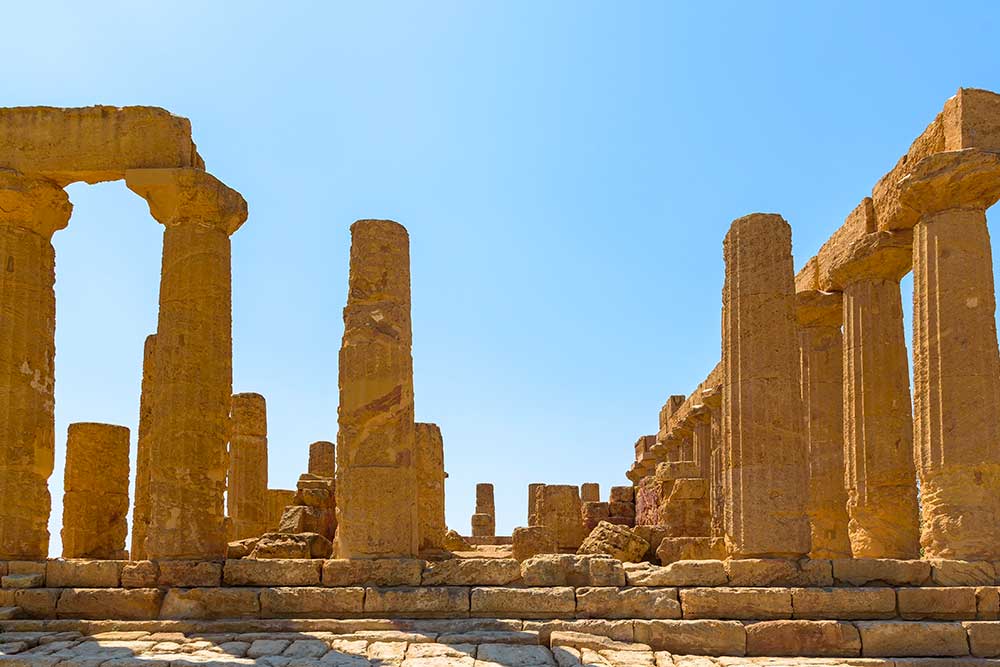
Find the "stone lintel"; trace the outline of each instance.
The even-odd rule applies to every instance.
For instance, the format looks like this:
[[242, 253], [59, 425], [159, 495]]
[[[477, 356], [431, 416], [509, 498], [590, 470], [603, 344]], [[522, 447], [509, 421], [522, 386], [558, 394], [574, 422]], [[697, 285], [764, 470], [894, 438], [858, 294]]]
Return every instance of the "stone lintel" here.
[[796, 317], [800, 327], [831, 326], [840, 326], [843, 321], [843, 295], [839, 292], [825, 292], [818, 290], [804, 290], [796, 293]]
[[157, 221], [166, 226], [171, 226], [189, 222], [222, 230], [231, 235], [246, 221], [248, 214], [247, 203], [239, 193], [225, 185], [211, 174], [197, 168], [158, 168], [154, 169], [131, 169], [125, 172], [126, 186], [148, 202], [151, 214]]

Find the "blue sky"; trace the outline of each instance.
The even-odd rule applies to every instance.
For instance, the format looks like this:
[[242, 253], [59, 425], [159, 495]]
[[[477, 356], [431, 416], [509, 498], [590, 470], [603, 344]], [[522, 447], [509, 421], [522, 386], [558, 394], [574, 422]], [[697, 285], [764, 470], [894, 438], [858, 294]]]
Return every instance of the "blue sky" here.
[[[234, 237], [234, 391], [258, 391], [269, 399], [271, 487], [290, 487], [305, 466], [308, 442], [336, 436], [337, 359], [346, 293], [350, 222], [367, 217], [393, 218], [410, 229], [412, 248], [416, 418], [439, 423], [445, 438], [448, 524], [467, 533], [476, 482], [495, 482], [499, 532], [524, 524], [528, 482], [624, 484], [635, 437], [656, 431], [657, 411], [669, 394], [689, 392], [719, 360], [721, 241], [732, 219], [753, 211], [779, 212], [792, 224], [796, 267], [809, 258], [961, 85], [1000, 90], [1000, 5], [991, 2], [615, 3], [578, 0], [571, 2], [282, 3], [266, 2], [20, 2], [4, 8], [2, 105], [156, 105], [189, 118], [208, 170], [247, 197], [251, 219]], [[66, 426], [80, 420], [136, 425], [143, 340], [155, 327], [162, 229], [122, 183], [68, 188], [76, 209], [68, 229], [57, 233], [57, 467], [53, 479], [53, 553], [57, 553]]]

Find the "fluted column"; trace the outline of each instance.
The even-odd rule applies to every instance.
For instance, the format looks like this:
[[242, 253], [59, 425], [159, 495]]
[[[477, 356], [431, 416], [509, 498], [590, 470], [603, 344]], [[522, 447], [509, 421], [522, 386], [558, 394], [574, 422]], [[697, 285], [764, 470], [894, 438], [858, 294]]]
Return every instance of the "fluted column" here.
[[348, 298], [344, 313], [345, 328], [339, 360], [340, 401], [337, 458], [337, 552], [339, 556], [369, 558], [417, 555], [419, 544], [415, 439], [410, 291], [409, 238], [405, 228], [390, 220], [359, 220], [351, 226], [350, 276]]
[[149, 513], [150, 433], [152, 426], [151, 420], [155, 367], [154, 361], [156, 334], [151, 334], [145, 339], [140, 400], [140, 409], [137, 438], [136, 474], [134, 492], [133, 517], [131, 535], [131, 559], [136, 560], [145, 560], [145, 541], [148, 529]]
[[445, 479], [443, 438], [439, 427], [431, 423], [417, 423], [415, 441], [417, 464], [419, 529], [420, 539], [419, 548], [421, 552], [439, 550], [443, 549], [444, 536], [447, 530], [445, 518]]
[[217, 558], [225, 555], [224, 497], [228, 467], [229, 418], [232, 387], [231, 236], [247, 218], [247, 205], [241, 196], [206, 172], [185, 167], [181, 169], [139, 169], [126, 171], [126, 185], [148, 202], [152, 216], [165, 225], [156, 347], [152, 418], [155, 427], [150, 434], [149, 519], [145, 556], [151, 559]]
[[48, 483], [54, 464], [54, 373], [55, 337], [54, 251], [51, 241], [53, 233], [67, 226], [72, 209], [66, 194], [56, 183], [23, 175], [15, 171], [0, 169], [0, 560], [43, 559], [48, 555], [48, 522], [51, 504]]
[[806, 514], [808, 472], [802, 426], [790, 227], [778, 214], [753, 214], [734, 221], [723, 243], [726, 271], [723, 298], [722, 350], [724, 375], [722, 412], [723, 426], [723, 463], [726, 486], [725, 530], [727, 547], [732, 557], [797, 557], [809, 552], [809, 529]]
[[849, 531], [853, 557], [914, 559], [919, 556], [917, 495], [912, 440], [913, 434], [908, 372], [899, 282], [910, 266], [911, 238], [907, 233], [877, 232], [857, 248], [859, 259], [842, 267], [844, 323], [844, 423], [846, 484], [848, 497]]
[[921, 215], [914, 229], [913, 250], [914, 294], [913, 326], [914, 402], [915, 442], [922, 504], [921, 541], [926, 557], [977, 560], [1000, 560], [1000, 361], [995, 320], [995, 296], [991, 247], [985, 212], [1000, 196], [1000, 154], [974, 150], [936, 154], [919, 162], [901, 184], [903, 203]]
[[268, 478], [268, 454], [266, 401], [262, 395], [255, 393], [242, 393], [233, 395], [231, 412], [232, 428], [229, 450], [229, 468], [227, 492], [227, 503], [228, 515], [231, 519], [231, 539], [236, 540], [258, 536], [267, 531], [268, 517], [266, 501]]
[[843, 423], [843, 339], [841, 331], [843, 316], [842, 294], [835, 292], [804, 291], [797, 294], [797, 312], [801, 365], [801, 391], [808, 452], [809, 476], [809, 501], [807, 507], [812, 535], [810, 556], [814, 558], [850, 558], [851, 550], [848, 528], [847, 497], [845, 482]]

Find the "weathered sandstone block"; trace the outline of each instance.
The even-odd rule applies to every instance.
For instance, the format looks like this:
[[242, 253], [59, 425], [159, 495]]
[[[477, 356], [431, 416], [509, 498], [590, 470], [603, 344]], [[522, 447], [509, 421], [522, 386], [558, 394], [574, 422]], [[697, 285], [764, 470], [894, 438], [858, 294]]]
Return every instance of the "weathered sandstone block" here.
[[746, 655], [751, 656], [775, 656], [852, 657], [861, 655], [861, 640], [857, 629], [850, 623], [839, 621], [820, 621], [780, 620], [752, 623], [747, 626], [747, 636]]
[[963, 624], [968, 634], [971, 655], [979, 657], [1000, 657], [1000, 623], [992, 622], [968, 622]]
[[621, 562], [613, 558], [602, 555], [540, 555], [528, 559], [521, 563], [521, 574], [524, 586], [623, 586], [625, 582], [625, 573]]
[[0, 169], [0, 256], [4, 264], [0, 273], [0, 320], [9, 334], [0, 340], [0, 413], [7, 415], [0, 423], [0, 559], [45, 558], [48, 553], [48, 519], [51, 503], [47, 483], [54, 466], [54, 337], [55, 315], [53, 233], [67, 226], [72, 207], [65, 192], [53, 182], [25, 176], [8, 169]]
[[792, 588], [792, 603], [795, 617], [803, 619], [832, 619], [845, 620], [868, 619], [888, 619], [896, 617], [896, 591], [891, 588], [850, 588]]
[[497, 587], [481, 588], [477, 587], [471, 589], [471, 615], [504, 618], [571, 618], [575, 611], [574, 589], [568, 587], [522, 588], [509, 588]]
[[425, 562], [418, 559], [398, 558], [400, 559], [373, 559], [369, 560], [351, 559], [333, 559], [325, 561], [322, 568], [323, 586], [340, 586], [363, 585], [380, 587], [399, 586], [420, 586]]
[[856, 559], [834, 559], [832, 563], [834, 580], [838, 583], [859, 586], [878, 584], [894, 586], [919, 586], [927, 583], [931, 576], [931, 565], [927, 561], [855, 558]]
[[518, 527], [513, 530], [512, 537], [512, 556], [519, 562], [540, 554], [553, 554], [558, 551], [554, 531], [544, 526], [535, 525], [527, 527]]
[[115, 588], [121, 584], [121, 576], [125, 561], [105, 560], [49, 560], [46, 565], [45, 578], [46, 585], [51, 588]]
[[440, 429], [436, 424], [418, 422], [415, 426], [415, 447], [417, 463], [417, 480], [419, 531], [420, 538], [419, 547], [420, 551], [433, 550], [440, 550], [444, 548], [444, 535], [447, 529], [445, 517], [445, 480], [443, 440]]
[[724, 242], [726, 277], [723, 293], [723, 362], [724, 372], [722, 411], [723, 476], [726, 493], [725, 517], [727, 546], [734, 557], [763, 556], [792, 557], [808, 553], [810, 536], [806, 510], [808, 475], [799, 390], [799, 367], [790, 227], [779, 215], [753, 214], [734, 221]]
[[229, 419], [232, 389], [231, 258], [230, 236], [247, 219], [247, 206], [242, 196], [202, 170], [188, 169], [133, 169], [125, 172], [127, 186], [147, 201], [152, 216], [165, 225], [156, 347], [152, 420], [155, 425], [150, 434], [149, 525], [146, 541], [146, 556], [153, 559], [222, 557], [225, 553], [224, 500], [228, 462]]
[[673, 588], [657, 588], [635, 587], [622, 588], [614, 587], [581, 587], [576, 590], [577, 607], [576, 612], [578, 618], [656, 618], [679, 619], [681, 615], [681, 608], [677, 598], [677, 590]]
[[67, 588], [62, 591], [56, 606], [56, 614], [61, 618], [92, 619], [98, 620], [112, 618], [126, 620], [144, 620], [155, 619], [159, 614], [163, 592], [157, 589], [107, 589]]
[[603, 521], [607, 521], [610, 517], [609, 503], [605, 502], [596, 502], [588, 501], [582, 503], [582, 515], [585, 531], [592, 532], [597, 525]]
[[449, 617], [456, 615], [467, 615], [469, 608], [470, 589], [463, 587], [408, 587], [380, 588], [368, 587], [365, 592], [364, 610], [366, 614], [373, 614], [379, 616], [400, 616], [412, 618]]
[[334, 443], [327, 441], [319, 441], [309, 444], [308, 474], [320, 477], [334, 478], [336, 469], [336, 447]]
[[260, 614], [259, 590], [254, 588], [193, 588], [189, 589], [173, 588], [166, 591], [160, 611], [160, 619], [212, 619], [235, 618], [257, 618]]
[[320, 585], [322, 561], [309, 559], [295, 560], [281, 559], [259, 560], [252, 559], [226, 560], [223, 571], [223, 582], [228, 586], [316, 586]]
[[997, 344], [992, 256], [985, 211], [1000, 198], [1000, 154], [972, 149], [932, 154], [919, 162], [899, 185], [902, 204], [920, 214], [914, 229], [913, 261], [914, 283], [914, 426], [923, 515], [921, 542], [926, 555], [935, 558], [994, 559], [1000, 556], [1000, 447], [1000, 360]]
[[972, 587], [950, 587], [944, 588], [928, 587], [900, 588], [897, 592], [897, 599], [899, 616], [908, 620], [974, 620], [977, 616], [977, 604], [976, 589]]
[[992, 563], [979, 561], [968, 561], [937, 559], [927, 559], [931, 565], [932, 571], [931, 576], [934, 583], [939, 586], [962, 586], [993, 585], [996, 581], [995, 567]]
[[581, 504], [578, 487], [571, 485], [544, 485], [537, 490], [536, 514], [539, 524], [547, 527], [554, 532], [557, 548], [576, 551], [585, 537], [582, 516]]
[[521, 578], [520, 563], [513, 558], [453, 558], [441, 561], [431, 562], [424, 567], [421, 579], [421, 585], [472, 586], [507, 585]]
[[489, 537], [495, 535], [495, 509], [493, 484], [487, 483], [478, 483], [476, 487], [476, 509], [472, 519], [472, 537]]
[[723, 586], [729, 582], [724, 562], [717, 560], [684, 560], [671, 563], [661, 567], [645, 563], [624, 565], [628, 586], [696, 586], [700, 587], [709, 586]]
[[127, 588], [151, 588], [157, 586], [159, 571], [157, 564], [151, 561], [132, 561], [123, 565], [120, 577], [122, 587]]
[[805, 559], [798, 561], [783, 559], [735, 559], [724, 562], [731, 586], [797, 586], [818, 587], [834, 585], [830, 560]]
[[649, 543], [636, 534], [629, 528], [615, 525], [602, 521], [585, 539], [578, 550], [578, 554], [606, 554], [622, 562], [637, 562], [641, 560], [649, 548]]
[[143, 357], [139, 418], [137, 434], [137, 448], [133, 511], [131, 529], [131, 542], [130, 557], [135, 560], [145, 559], [145, 541], [148, 529], [149, 517], [149, 484], [151, 460], [150, 455], [150, 439], [149, 432], [153, 428], [151, 420], [155, 377], [155, 354], [156, 334], [151, 334], [145, 339]]
[[600, 485], [597, 483], [583, 483], [580, 488], [581, 497], [581, 501], [585, 503], [588, 502], [600, 502]]
[[473, 550], [473, 546], [455, 530], [450, 529], [445, 532], [444, 539], [444, 549], [451, 552], [462, 551], [469, 551]]
[[740, 588], [718, 587], [716, 588], [694, 588], [680, 590], [681, 605], [685, 619], [697, 619], [701, 618], [761, 620], [792, 618], [792, 604], [791, 591], [786, 588]]
[[365, 588], [359, 587], [324, 588], [310, 587], [271, 587], [260, 590], [260, 618], [327, 618], [346, 614], [361, 615], [364, 610]]
[[539, 483], [532, 483], [528, 485], [528, 526], [534, 526], [539, 525], [539, 518], [537, 512], [537, 506], [539, 495], [539, 490], [546, 485]]
[[860, 633], [864, 657], [911, 657], [964, 656], [969, 654], [969, 646], [965, 630], [960, 623], [869, 621], [861, 621], [854, 623]]
[[384, 220], [360, 220], [351, 227], [352, 236], [348, 301], [344, 311], [345, 330], [340, 355], [340, 391], [337, 480], [337, 508], [338, 520], [337, 553], [340, 557], [384, 557], [417, 555], [419, 544], [413, 381], [411, 346], [409, 244], [406, 230], [395, 222]]
[[[232, 547], [242, 544], [238, 542], [230, 543], [227, 548], [228, 558], [241, 558], [247, 556], [254, 559], [307, 559], [312, 558], [325, 559], [331, 556], [333, 547], [331, 542], [325, 537], [316, 533], [302, 532], [304, 533], [266, 533], [259, 538], [251, 538], [251, 544], [246, 544], [241, 550]], [[248, 547], [250, 553], [244, 553]]]
[[655, 554], [657, 560], [664, 565], [678, 561], [691, 560], [709, 560], [716, 559], [721, 560], [727, 556], [726, 546], [723, 538], [717, 537], [664, 537], [658, 544]]
[[737, 621], [703, 620], [636, 620], [635, 625], [635, 640], [650, 645], [655, 649], [681, 655], [707, 655], [744, 656], [746, 651], [746, 631], [744, 625]]
[[220, 586], [222, 582], [223, 564], [216, 562], [200, 562], [184, 560], [178, 561], [161, 561], [157, 563], [159, 571], [158, 584], [162, 588], [181, 587], [201, 587]]
[[232, 519], [230, 540], [238, 540], [261, 535], [269, 530], [266, 500], [268, 479], [268, 463], [266, 401], [259, 393], [242, 393], [233, 395], [231, 413], [232, 435], [230, 440], [227, 502], [228, 516]]
[[125, 555], [126, 522], [129, 504], [129, 430], [121, 426], [91, 423], [73, 423], [68, 429], [64, 485], [62, 541], [64, 558], [120, 559]]
[[471, 517], [471, 533], [472, 537], [491, 537], [495, 536], [495, 521], [492, 515], [484, 513], [474, 513]]
[[809, 499], [807, 507], [811, 530], [811, 557], [816, 558], [850, 557], [851, 549], [848, 531], [847, 496], [844, 479], [843, 412], [843, 343], [842, 334], [843, 306], [841, 294], [815, 291], [802, 291], [795, 294], [801, 364], [801, 389], [808, 454], [809, 478]]

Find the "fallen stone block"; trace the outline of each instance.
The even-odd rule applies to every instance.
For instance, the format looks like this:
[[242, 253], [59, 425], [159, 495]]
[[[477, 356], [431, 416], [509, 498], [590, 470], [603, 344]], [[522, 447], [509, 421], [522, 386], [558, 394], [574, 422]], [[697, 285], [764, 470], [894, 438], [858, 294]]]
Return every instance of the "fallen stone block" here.
[[623, 562], [637, 562], [642, 560], [649, 548], [649, 543], [630, 529], [626, 527], [612, 524], [602, 520], [583, 541], [577, 552], [579, 554], [605, 554]]
[[276, 533], [267, 533], [256, 540], [249, 555], [250, 559], [304, 559], [313, 558], [322, 559], [329, 558], [332, 553], [332, 543], [322, 535], [310, 532], [298, 533], [300, 534]]

